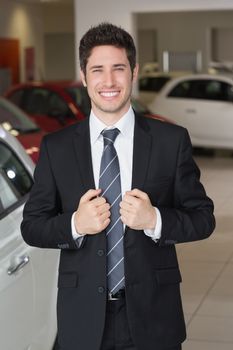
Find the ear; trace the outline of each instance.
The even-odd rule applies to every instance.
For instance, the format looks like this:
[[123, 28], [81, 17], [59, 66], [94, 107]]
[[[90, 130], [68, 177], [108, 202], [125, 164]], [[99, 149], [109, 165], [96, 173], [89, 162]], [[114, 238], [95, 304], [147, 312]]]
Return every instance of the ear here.
[[133, 71], [133, 82], [135, 82], [137, 80], [138, 76], [139, 69], [139, 65], [137, 62]]
[[83, 71], [81, 70], [80, 69], [80, 74], [81, 80], [85, 88], [86, 86], [87, 88], [87, 85], [85, 75]]

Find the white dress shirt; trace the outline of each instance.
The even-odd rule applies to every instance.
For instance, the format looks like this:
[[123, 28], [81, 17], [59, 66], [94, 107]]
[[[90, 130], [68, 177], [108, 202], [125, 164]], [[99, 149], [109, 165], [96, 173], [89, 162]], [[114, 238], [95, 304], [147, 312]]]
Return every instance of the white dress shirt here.
[[[107, 126], [99, 119], [94, 114], [92, 110], [91, 112], [89, 121], [90, 131], [90, 137], [92, 161], [94, 175], [95, 187], [98, 188], [100, 167], [104, 144], [101, 132], [106, 129], [118, 128], [120, 132], [115, 141], [114, 145], [118, 155], [120, 170], [122, 197], [124, 196], [125, 192], [131, 190], [132, 178], [133, 156], [133, 141], [134, 135], [135, 115], [131, 106], [128, 111], [118, 122], [111, 126]], [[161, 236], [162, 222], [159, 210], [155, 207], [157, 218], [155, 229], [148, 229], [144, 230], [145, 234], [150, 237], [156, 242]], [[71, 220], [72, 234], [73, 238], [76, 240], [80, 237], [80, 245], [83, 235], [77, 234], [74, 223], [74, 213]]]

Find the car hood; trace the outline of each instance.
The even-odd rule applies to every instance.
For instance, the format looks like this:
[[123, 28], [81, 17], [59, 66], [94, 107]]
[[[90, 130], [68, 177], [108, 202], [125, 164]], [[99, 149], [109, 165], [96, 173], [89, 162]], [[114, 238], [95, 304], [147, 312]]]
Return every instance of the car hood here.
[[39, 131], [37, 132], [22, 134], [17, 135], [17, 139], [18, 139], [25, 149], [27, 153], [32, 159], [35, 163], [38, 161], [40, 145], [43, 137], [46, 133], [42, 131]]

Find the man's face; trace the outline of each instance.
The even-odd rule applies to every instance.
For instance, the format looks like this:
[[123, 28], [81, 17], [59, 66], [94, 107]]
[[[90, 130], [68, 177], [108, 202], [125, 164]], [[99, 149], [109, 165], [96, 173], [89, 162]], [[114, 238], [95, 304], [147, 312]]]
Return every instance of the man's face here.
[[132, 90], [132, 86], [137, 76], [138, 67], [135, 68], [133, 74], [132, 73], [125, 49], [108, 45], [104, 46], [98, 46], [93, 49], [87, 63], [86, 70], [86, 75], [81, 71], [82, 82], [87, 86], [88, 93], [90, 97], [93, 111], [97, 117], [107, 124], [111, 124], [111, 122], [119, 120], [128, 110], [130, 105], [130, 99]]

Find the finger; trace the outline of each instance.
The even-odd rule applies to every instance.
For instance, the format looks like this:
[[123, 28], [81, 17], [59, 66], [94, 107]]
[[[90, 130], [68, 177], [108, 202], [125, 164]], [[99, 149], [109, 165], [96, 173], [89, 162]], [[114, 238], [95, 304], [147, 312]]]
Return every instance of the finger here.
[[97, 222], [96, 223], [96, 228], [98, 232], [101, 232], [102, 231], [109, 225], [110, 221], [110, 215], [109, 213], [105, 213], [100, 217], [99, 217]]
[[131, 213], [128, 211], [124, 209], [120, 209], [119, 211], [120, 215], [124, 217], [125, 220], [128, 220], [131, 216], [132, 218], [132, 213]]
[[92, 199], [91, 203], [96, 207], [98, 207], [104, 205], [106, 203], [106, 199], [103, 197], [97, 197], [93, 199]]
[[120, 208], [128, 212], [133, 212], [135, 211], [135, 207], [131, 204], [125, 201], [121, 201], [123, 202], [120, 202]]
[[103, 213], [102, 213], [100, 217], [100, 219], [103, 223], [106, 219], [110, 218], [111, 213], [109, 212], [111, 211], [107, 211]]
[[102, 230], [103, 230], [110, 224], [110, 220], [108, 217], [105, 221], [104, 219], [103, 226]]
[[136, 197], [130, 194], [126, 193], [123, 198], [122, 201], [123, 202], [130, 204], [128, 205], [136, 206], [138, 204], [139, 198]]
[[142, 199], [147, 199], [148, 197], [146, 193], [138, 189], [134, 189], [130, 191], [126, 191], [126, 195], [127, 195], [135, 197]]
[[101, 189], [92, 189], [88, 190], [82, 197], [81, 196], [80, 203], [84, 203], [89, 201], [96, 197], [101, 193]]
[[100, 215], [108, 211], [109, 211], [110, 214], [110, 205], [107, 203], [105, 203], [105, 204], [98, 207], [98, 214]]
[[126, 225], [127, 225], [127, 220], [125, 216], [123, 215], [121, 215], [120, 218], [123, 224]]

